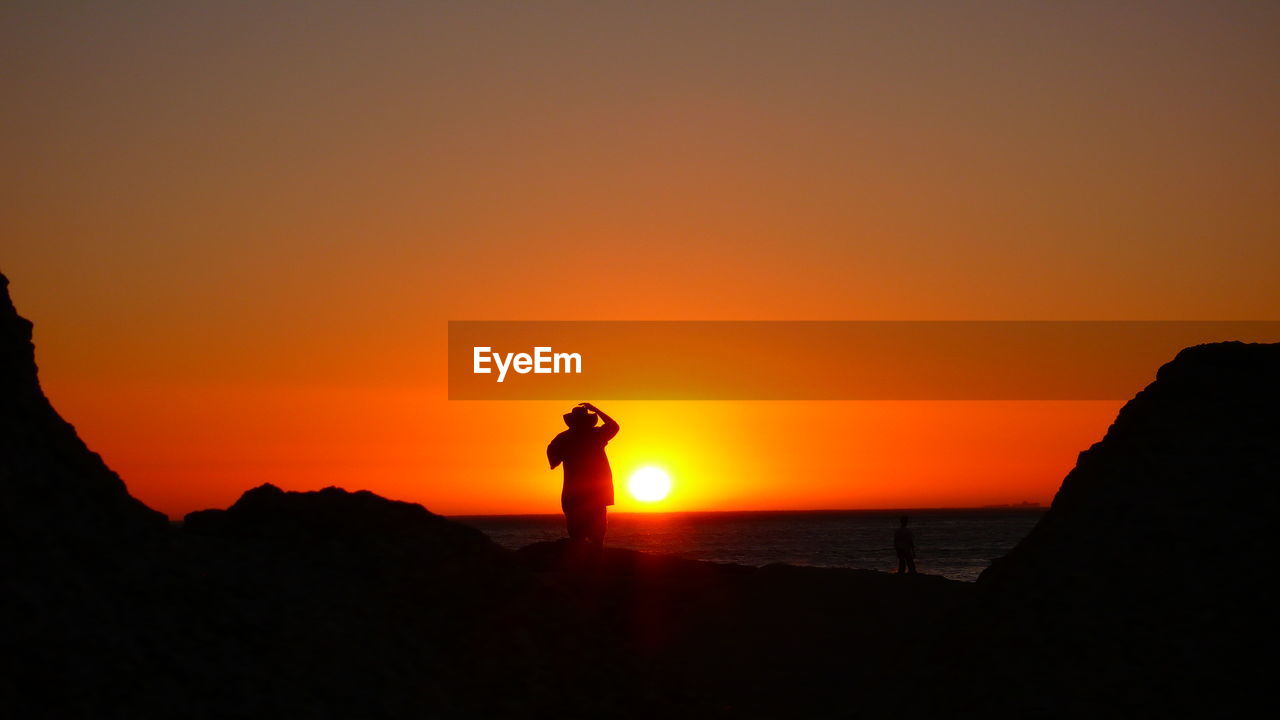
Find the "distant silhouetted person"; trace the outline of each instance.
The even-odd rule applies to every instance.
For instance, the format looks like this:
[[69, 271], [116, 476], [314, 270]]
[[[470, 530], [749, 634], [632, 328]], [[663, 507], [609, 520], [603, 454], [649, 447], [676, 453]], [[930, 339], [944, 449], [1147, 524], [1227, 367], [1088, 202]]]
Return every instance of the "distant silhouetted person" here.
[[[547, 447], [547, 454], [551, 469], [564, 464], [564, 479], [561, 502], [566, 519], [568, 533], [571, 541], [588, 543], [597, 548], [602, 547], [606, 529], [606, 508], [615, 503], [611, 469], [605, 451], [605, 446], [620, 430], [618, 423], [590, 403], [582, 403], [562, 417], [569, 429], [558, 434]], [[595, 427], [598, 419], [604, 422], [600, 427]]]
[[905, 573], [916, 574], [915, 559], [916, 550], [912, 531], [908, 527], [909, 517], [904, 515], [900, 517], [900, 526], [894, 533], [894, 547], [899, 561], [898, 570], [899, 574]]

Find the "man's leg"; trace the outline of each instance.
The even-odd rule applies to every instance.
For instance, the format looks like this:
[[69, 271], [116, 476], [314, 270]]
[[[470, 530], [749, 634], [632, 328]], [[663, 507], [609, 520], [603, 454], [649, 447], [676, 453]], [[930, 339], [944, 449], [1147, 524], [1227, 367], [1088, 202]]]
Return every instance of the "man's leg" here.
[[598, 546], [602, 548], [607, 528], [607, 508], [602, 506], [594, 509], [590, 513], [590, 528], [589, 535], [592, 541]]
[[586, 539], [586, 529], [584, 525], [582, 517], [583, 513], [581, 509], [566, 507], [564, 510], [568, 535], [570, 540], [576, 542]]
[[898, 559], [898, 574], [902, 574], [906, 571], [907, 561], [906, 555], [900, 552], [897, 553]]
[[909, 574], [916, 574], [916, 568], [913, 555], [908, 555], [906, 559]]

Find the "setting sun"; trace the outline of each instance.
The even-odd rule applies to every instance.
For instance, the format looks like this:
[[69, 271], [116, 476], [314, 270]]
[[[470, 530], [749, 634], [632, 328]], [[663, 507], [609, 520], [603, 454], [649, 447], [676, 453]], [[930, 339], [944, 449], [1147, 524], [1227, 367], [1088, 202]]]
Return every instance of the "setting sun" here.
[[671, 480], [669, 474], [661, 468], [647, 466], [637, 469], [630, 477], [628, 483], [628, 490], [635, 499], [644, 502], [654, 502], [662, 500], [669, 494], [671, 487]]

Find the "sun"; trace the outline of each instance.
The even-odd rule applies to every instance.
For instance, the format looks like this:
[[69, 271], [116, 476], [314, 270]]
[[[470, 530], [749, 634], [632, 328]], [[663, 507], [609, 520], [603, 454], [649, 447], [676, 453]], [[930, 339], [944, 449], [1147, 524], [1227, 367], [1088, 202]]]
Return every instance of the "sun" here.
[[665, 470], [652, 466], [645, 466], [634, 471], [628, 481], [628, 490], [635, 499], [642, 502], [654, 502], [662, 500], [667, 497], [671, 489], [671, 478]]

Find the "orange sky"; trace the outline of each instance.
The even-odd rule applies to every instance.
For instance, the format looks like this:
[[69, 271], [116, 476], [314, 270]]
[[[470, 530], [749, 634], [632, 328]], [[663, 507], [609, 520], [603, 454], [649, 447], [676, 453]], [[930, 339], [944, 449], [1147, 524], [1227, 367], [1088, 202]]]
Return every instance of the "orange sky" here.
[[[55, 404], [147, 503], [170, 514], [225, 504], [260, 481], [298, 489], [337, 484], [421, 502], [443, 513], [556, 512], [558, 477], [544, 469], [542, 451], [567, 407], [554, 403], [450, 403], [444, 399], [447, 319], [1275, 319], [1280, 305], [1280, 85], [1280, 10], [1274, 4], [1155, 2], [1031, 8], [1022, 3], [671, 3], [343, 4], [319, 2], [269, 8], [218, 3], [6, 4], [0, 10], [0, 48], [5, 66], [0, 199], [0, 261], [20, 311], [34, 321], [42, 381]], [[664, 509], [878, 507], [1047, 501], [1080, 450], [1100, 437], [1120, 403], [600, 403], [624, 424], [612, 452], [618, 475], [646, 461], [668, 467], [677, 487]]]

